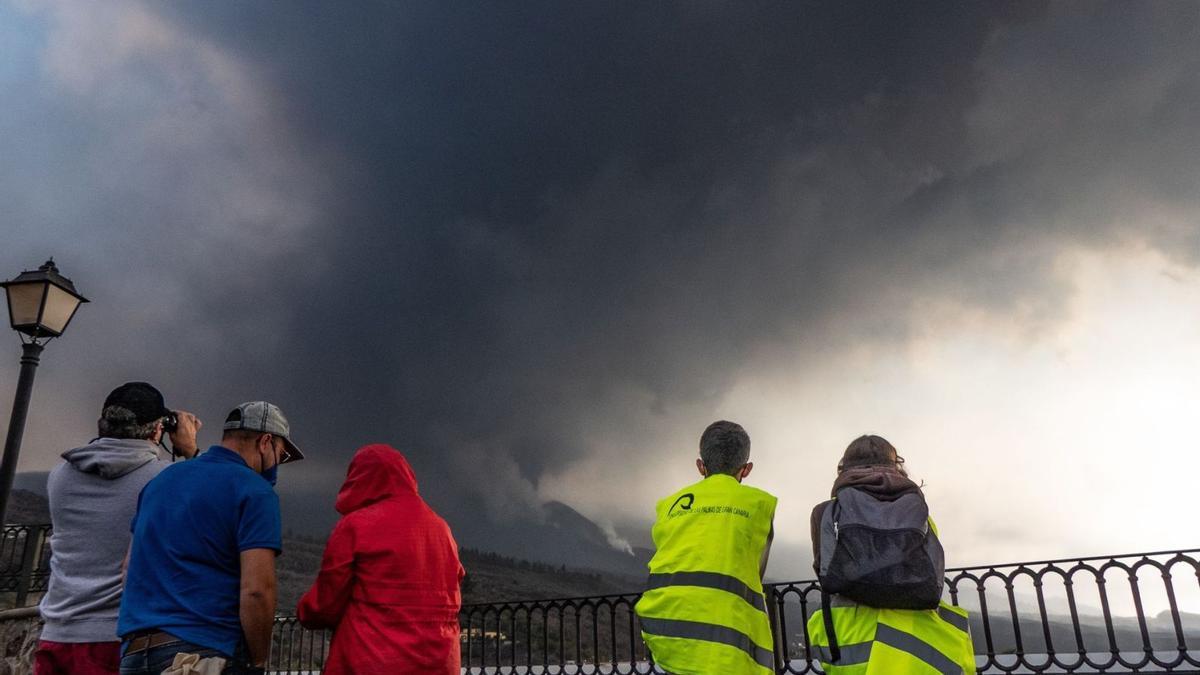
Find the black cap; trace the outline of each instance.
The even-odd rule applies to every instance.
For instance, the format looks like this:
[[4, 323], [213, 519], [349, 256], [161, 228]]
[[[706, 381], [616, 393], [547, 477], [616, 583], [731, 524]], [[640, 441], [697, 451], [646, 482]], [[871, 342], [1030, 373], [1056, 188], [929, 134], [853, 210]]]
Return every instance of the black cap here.
[[134, 412], [137, 424], [146, 424], [170, 415], [170, 410], [165, 407], [163, 396], [156, 388], [145, 382], [129, 382], [115, 389], [109, 394], [104, 403], [104, 408], [111, 406], [118, 406]]

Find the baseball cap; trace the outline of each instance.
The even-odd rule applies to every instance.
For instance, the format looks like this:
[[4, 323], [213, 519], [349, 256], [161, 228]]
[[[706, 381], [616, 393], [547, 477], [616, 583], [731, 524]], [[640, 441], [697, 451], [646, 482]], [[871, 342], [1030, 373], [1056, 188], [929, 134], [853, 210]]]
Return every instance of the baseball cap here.
[[272, 434], [283, 439], [286, 449], [285, 456], [280, 460], [280, 464], [304, 459], [304, 455], [290, 438], [290, 424], [279, 407], [266, 401], [253, 401], [244, 403], [231, 410], [224, 423], [224, 430], [246, 430]]
[[166, 408], [162, 394], [153, 386], [145, 382], [128, 382], [114, 389], [105, 400], [103, 407], [118, 406], [133, 412], [138, 424], [146, 424], [170, 415], [171, 411]]

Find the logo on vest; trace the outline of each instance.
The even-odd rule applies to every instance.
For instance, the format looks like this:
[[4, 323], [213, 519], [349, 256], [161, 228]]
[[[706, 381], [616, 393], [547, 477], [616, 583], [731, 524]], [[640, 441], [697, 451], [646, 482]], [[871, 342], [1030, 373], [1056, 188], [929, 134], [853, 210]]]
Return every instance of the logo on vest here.
[[676, 499], [668, 511], [668, 517], [672, 518], [690, 514], [711, 515], [732, 515], [749, 519], [751, 516], [750, 512], [744, 509], [732, 506], [697, 506], [693, 509], [695, 498], [694, 493], [685, 493]]
[[[668, 516], [682, 515], [684, 513], [690, 511], [695, 500], [694, 494], [690, 493], [685, 493], [675, 500], [668, 512]], [[675, 513], [676, 506], [680, 508], [680, 513]]]

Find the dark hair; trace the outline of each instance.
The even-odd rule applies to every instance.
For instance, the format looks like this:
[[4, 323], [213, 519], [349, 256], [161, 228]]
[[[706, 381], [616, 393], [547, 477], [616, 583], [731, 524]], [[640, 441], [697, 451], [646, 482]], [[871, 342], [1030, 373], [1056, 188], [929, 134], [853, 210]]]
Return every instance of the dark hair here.
[[848, 445], [838, 466], [838, 472], [851, 468], [869, 466], [886, 466], [900, 468], [903, 472], [902, 461], [893, 445], [881, 436], [873, 435], [864, 435], [855, 439]]
[[700, 439], [700, 456], [709, 474], [734, 474], [749, 461], [750, 439], [746, 431], [739, 424], [722, 420], [710, 424], [703, 433]]
[[109, 405], [103, 409], [102, 414], [98, 421], [98, 437], [147, 440], [153, 437], [156, 431], [160, 420], [156, 419], [140, 425], [134, 412], [124, 407], [116, 405]]

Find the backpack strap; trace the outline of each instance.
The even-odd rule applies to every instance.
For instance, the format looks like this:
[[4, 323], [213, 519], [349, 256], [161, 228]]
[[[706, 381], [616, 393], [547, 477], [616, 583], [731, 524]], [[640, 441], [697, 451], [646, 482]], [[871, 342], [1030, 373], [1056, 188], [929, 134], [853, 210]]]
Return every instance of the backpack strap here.
[[831, 595], [823, 590], [821, 591], [821, 600], [823, 619], [828, 645], [831, 663], [835, 664], [841, 659], [841, 655], [833, 620], [831, 608]]
[[839, 536], [840, 503], [836, 497], [834, 497], [829, 507], [830, 511], [831, 520], [833, 527], [833, 532], [835, 541], [834, 544], [836, 547], [836, 542]]
[[[841, 660], [841, 655], [831, 609], [831, 595], [822, 588], [821, 593], [821, 604], [824, 626], [826, 634], [831, 663], [836, 663]], [[833, 524], [834, 546], [838, 537], [838, 525], [840, 505], [836, 495], [828, 506], [830, 518]]]

